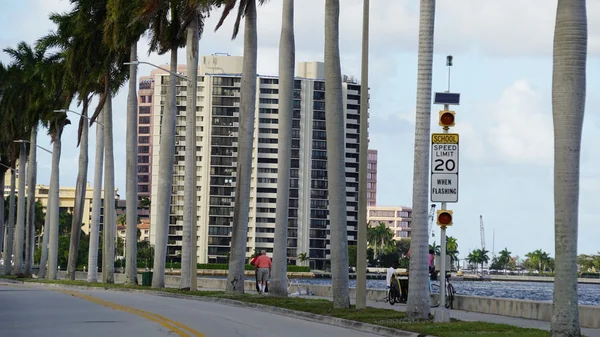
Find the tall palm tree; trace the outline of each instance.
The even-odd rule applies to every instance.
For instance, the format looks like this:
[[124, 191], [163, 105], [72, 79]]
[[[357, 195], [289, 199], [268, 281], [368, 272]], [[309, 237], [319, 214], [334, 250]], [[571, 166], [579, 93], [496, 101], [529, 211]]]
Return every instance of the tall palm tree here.
[[348, 272], [349, 264], [348, 257], [346, 197], [345, 160], [345, 144], [344, 123], [340, 123], [344, 118], [344, 110], [342, 94], [342, 85], [339, 43], [339, 22], [340, 0], [325, 0], [325, 44], [324, 48], [325, 70], [325, 103], [327, 151], [328, 182], [331, 248], [332, 289], [334, 308], [349, 308], [350, 304], [348, 281]]
[[[237, 157], [235, 202], [233, 218], [233, 227], [228, 277], [226, 291], [244, 293], [244, 271], [249, 213], [251, 175], [252, 169], [252, 151], [253, 145], [256, 93], [257, 55], [257, 27], [256, 0], [240, 0], [239, 7], [232, 38], [236, 37], [239, 31], [239, 25], [243, 16], [245, 18], [244, 35], [243, 69], [241, 83]], [[221, 26], [225, 19], [236, 4], [237, 0], [230, 0], [225, 6], [224, 11], [215, 29], [216, 30]], [[265, 0], [257, 0], [262, 4]]]
[[92, 213], [90, 227], [90, 236], [88, 258], [88, 269], [87, 282], [98, 282], [98, 275], [97, 271], [98, 265], [99, 237], [100, 219], [101, 215], [102, 183], [104, 152], [104, 131], [102, 126], [103, 124], [103, 114], [101, 111], [97, 118], [98, 126], [96, 130], [96, 138], [95, 161], [93, 193], [92, 200]]
[[19, 161], [18, 165], [19, 169], [18, 195], [17, 202], [17, 212], [14, 243], [14, 258], [13, 273], [16, 274], [22, 273], [23, 263], [24, 234], [25, 226], [25, 193], [26, 171], [26, 167], [27, 155], [25, 142], [22, 142], [19, 147]]
[[6, 230], [6, 240], [4, 249], [5, 269], [5, 274], [8, 275], [12, 274], [11, 262], [13, 262], [13, 250], [15, 219], [15, 195], [16, 183], [15, 160], [12, 160], [12, 164], [11, 166], [12, 170], [10, 186], [9, 203], [9, 207], [8, 222]]
[[414, 165], [413, 176], [413, 226], [411, 242], [411, 249], [412, 253], [409, 268], [410, 275], [407, 308], [407, 315], [413, 318], [428, 318], [430, 311], [429, 289], [427, 280], [428, 276], [428, 211], [429, 202], [428, 197], [429, 187], [429, 144], [431, 113], [432, 70], [434, 39], [435, 0], [420, 0], [420, 9], [418, 67], [415, 137]]
[[294, 22], [294, 0], [284, 0], [282, 11], [282, 24], [279, 49], [279, 99], [278, 124], [279, 128], [278, 139], [278, 165], [275, 238], [274, 242], [272, 276], [269, 293], [279, 296], [287, 296], [287, 236], [289, 205], [289, 194], [291, 159], [291, 144], [294, 91], [295, 51]]
[[35, 201], [35, 193], [37, 170], [37, 132], [38, 128], [37, 124], [31, 128], [28, 164], [27, 179], [27, 217], [26, 221], [27, 225], [26, 240], [25, 273], [27, 275], [31, 275], [31, 268], [33, 264], [33, 250], [35, 243], [36, 212]]
[[[137, 139], [138, 122], [137, 117], [138, 102], [137, 91], [137, 66], [132, 64], [129, 68], [129, 76], [127, 106], [126, 159], [126, 211], [127, 223], [132, 224], [126, 228], [126, 242], [133, 243], [137, 242], [137, 220], [138, 198]], [[129, 49], [129, 61], [137, 60], [137, 46], [139, 38], [147, 28], [146, 22], [133, 19], [141, 7], [141, 0], [108, 0], [107, 5], [108, 13], [104, 28], [104, 40], [113, 51]], [[137, 244], [127, 244], [126, 265], [125, 271], [126, 283], [137, 284]]]
[[367, 246], [366, 233], [368, 225], [367, 218], [367, 180], [368, 158], [368, 103], [369, 92], [368, 77], [369, 23], [370, 13], [369, 15], [370, 0], [363, 0], [362, 44], [361, 63], [361, 77], [360, 108], [359, 173], [359, 197], [357, 231], [356, 284], [356, 309], [362, 309], [366, 308], [366, 278], [367, 256]]
[[182, 242], [180, 289], [187, 289], [196, 290], [197, 286], [197, 180], [197, 167], [196, 134], [197, 130], [196, 123], [197, 89], [199, 53], [198, 45], [204, 26], [204, 19], [214, 5], [219, 6], [222, 1], [206, 0], [188, 0], [183, 11], [184, 20], [181, 28], [186, 30], [187, 41], [186, 45], [187, 57], [187, 75], [189, 79], [187, 83], [186, 124], [185, 145], [185, 159], [184, 174], [185, 178], [184, 191], [183, 231]]
[[155, 247], [154, 270], [152, 281], [152, 288], [164, 288], [164, 277], [167, 249], [169, 218], [171, 207], [171, 199], [173, 180], [174, 153], [175, 143], [175, 123], [177, 108], [175, 99], [177, 78], [174, 74], [177, 73], [177, 49], [185, 45], [185, 40], [180, 28], [182, 24], [181, 9], [181, 4], [174, 0], [172, 1], [155, 1], [145, 2], [138, 19], [149, 23], [150, 43], [150, 51], [161, 55], [170, 52], [170, 73], [166, 95], [166, 102], [161, 124], [158, 170], [157, 201], [152, 200], [156, 206], [156, 217], [153, 221], [156, 235]]

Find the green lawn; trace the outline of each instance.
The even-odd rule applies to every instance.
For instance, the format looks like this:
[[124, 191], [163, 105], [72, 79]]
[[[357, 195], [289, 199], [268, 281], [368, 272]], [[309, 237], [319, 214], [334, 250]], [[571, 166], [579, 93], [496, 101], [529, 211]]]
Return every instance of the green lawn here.
[[235, 295], [217, 291], [198, 291], [192, 292], [169, 288], [161, 289], [155, 289], [147, 287], [116, 284], [88, 283], [84, 281], [72, 281], [60, 280], [52, 281], [32, 279], [20, 279], [26, 282], [48, 283], [79, 286], [96, 287], [108, 289], [139, 289], [191, 295], [198, 296], [223, 298], [284, 308], [305, 312], [357, 321], [431, 335], [442, 337], [469, 337], [473, 336], [498, 337], [512, 336], [527, 337], [546, 337], [550, 334], [544, 330], [520, 328], [508, 325], [479, 322], [469, 322], [453, 320], [449, 323], [435, 323], [431, 320], [425, 320], [417, 321], [407, 318], [404, 313], [390, 309], [368, 308], [357, 311], [353, 305], [350, 309], [334, 309], [331, 301], [320, 299], [292, 298], [281, 298], [251, 294]]

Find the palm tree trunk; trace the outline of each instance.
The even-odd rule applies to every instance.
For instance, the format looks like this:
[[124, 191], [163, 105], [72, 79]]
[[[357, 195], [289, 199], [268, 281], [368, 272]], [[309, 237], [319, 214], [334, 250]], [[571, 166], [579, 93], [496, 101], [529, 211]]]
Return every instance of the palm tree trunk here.
[[[125, 282], [129, 284], [137, 284], [137, 237], [138, 181], [137, 176], [138, 172], [137, 157], [138, 159], [137, 142], [138, 119], [137, 112], [138, 108], [137, 85], [137, 65], [130, 65], [129, 89], [127, 101], [127, 123], [126, 146], [126, 174], [127, 178], [126, 187], [126, 249]], [[137, 41], [131, 45], [130, 56], [131, 61], [137, 60]]]
[[360, 114], [359, 169], [359, 194], [357, 230], [356, 284], [356, 309], [362, 309], [366, 308], [366, 287], [367, 247], [366, 232], [368, 224], [367, 219], [367, 205], [368, 201], [367, 194], [368, 147], [368, 105], [369, 99], [368, 72], [369, 28], [369, 16], [370, 0], [363, 0], [363, 18], [361, 68]]
[[12, 271], [11, 263], [12, 259], [13, 251], [13, 243], [15, 220], [15, 199], [16, 179], [16, 175], [14, 169], [11, 173], [11, 187], [9, 197], [9, 214], [8, 225], [6, 231], [6, 236], [4, 248], [4, 258], [5, 274], [10, 275]]
[[[0, 253], [3, 252], [5, 237], [5, 201], [4, 192], [0, 198]], [[0, 172], [0, 191], [5, 191], [5, 178], [6, 170], [2, 171], [1, 169]]]
[[419, 34], [418, 69], [414, 159], [413, 182], [413, 226], [411, 244], [411, 256], [409, 268], [410, 275], [407, 313], [410, 317], [427, 319], [430, 312], [430, 304], [428, 282], [428, 221], [429, 167], [429, 140], [430, 134], [431, 112], [432, 72], [434, 33], [435, 7], [435, 0], [421, 0]]
[[49, 197], [53, 200], [50, 203], [51, 207], [50, 212], [49, 233], [48, 264], [48, 279], [53, 280], [57, 279], [58, 265], [58, 251], [59, 229], [59, 164], [61, 152], [61, 144], [62, 126], [56, 121], [56, 129], [54, 137], [52, 156], [52, 162]]
[[577, 257], [580, 162], [582, 128], [585, 108], [586, 88], [586, 66], [588, 35], [586, 5], [586, 0], [558, 0], [554, 41], [552, 101], [554, 126], [554, 157], [555, 235], [555, 277], [552, 320], [551, 325], [551, 336], [581, 336], [581, 331], [579, 321], [577, 283]]
[[282, 11], [282, 25], [279, 49], [279, 99], [278, 124], [279, 128], [278, 141], [278, 165], [277, 188], [276, 221], [272, 271], [272, 278], [269, 290], [270, 294], [278, 296], [287, 296], [287, 237], [289, 201], [289, 190], [291, 159], [291, 144], [294, 91], [295, 51], [294, 22], [294, 0], [284, 0]]
[[97, 271], [98, 263], [99, 237], [101, 201], [102, 199], [102, 179], [103, 171], [104, 149], [104, 131], [103, 122], [104, 110], [102, 110], [98, 116], [96, 126], [96, 145], [94, 178], [92, 206], [92, 217], [90, 227], [90, 237], [88, 257], [88, 269], [87, 282], [98, 282], [98, 275]]
[[252, 169], [252, 157], [256, 95], [257, 53], [257, 25], [256, 0], [249, 0], [245, 18], [244, 39], [243, 70], [241, 82], [238, 139], [235, 200], [233, 219], [233, 227], [229, 268], [226, 290], [230, 292], [244, 293], [244, 272], [249, 212], [251, 175]]
[[36, 186], [37, 164], [37, 135], [38, 127], [37, 124], [32, 128], [30, 137], [29, 162], [27, 176], [27, 217], [26, 221], [27, 225], [26, 236], [25, 275], [31, 275], [31, 268], [33, 264], [34, 249], [35, 243], [35, 223], [36, 219], [35, 215], [36, 211], [35, 190]]
[[339, 122], [344, 120], [344, 111], [342, 93], [342, 84], [339, 45], [339, 22], [340, 0], [326, 0], [325, 7], [325, 44], [324, 48], [325, 64], [325, 89], [327, 154], [329, 201], [331, 248], [332, 291], [334, 308], [349, 308], [350, 304], [348, 281], [348, 268], [349, 264], [348, 257], [345, 165], [345, 144], [344, 123]]
[[[89, 124], [87, 118], [81, 116], [81, 138], [77, 180], [76, 185], [74, 208], [72, 219], [69, 252], [67, 270], [67, 279], [75, 280], [75, 275], [79, 253], [79, 247], [84, 208], [87, 181], [88, 159]], [[87, 117], [88, 103], [87, 97], [83, 104], [82, 115]]]
[[[103, 283], [114, 283], [114, 267], [116, 223], [115, 222], [115, 199], [114, 176], [113, 132], [112, 123], [112, 98], [109, 90], [105, 105], [103, 120], [104, 127], [105, 149], [104, 156], [105, 154], [104, 169], [105, 173], [104, 192], [103, 237], [103, 260], [102, 279]], [[107, 85], [110, 89], [109, 79], [110, 75], [107, 71], [106, 76]]]
[[51, 216], [52, 204], [51, 206], [52, 199], [49, 194], [47, 201], [43, 231], [43, 235], [41, 249], [41, 254], [38, 274], [38, 278], [46, 278], [48, 255], [48, 249], [50, 226], [50, 220]]
[[187, 86], [186, 123], [185, 147], [184, 196], [183, 229], [182, 244], [180, 289], [191, 289], [191, 277], [197, 277], [197, 275], [191, 275], [192, 254], [193, 255], [198, 253], [192, 248], [192, 243], [196, 241], [197, 231], [195, 231], [197, 220], [197, 175], [196, 124], [197, 88], [198, 64], [199, 60], [198, 47], [199, 42], [198, 21], [198, 16], [195, 14], [187, 29], [187, 73], [189, 80]]
[[[170, 220], [171, 200], [173, 180], [174, 153], [175, 141], [175, 122], [177, 109], [175, 97], [177, 77], [171, 74], [169, 78], [169, 82], [166, 95], [167, 100], [162, 119], [160, 140], [159, 157], [159, 166], [157, 190], [157, 199], [155, 204], [157, 208], [157, 218], [153, 222], [156, 232], [154, 264], [153, 262], [154, 271], [152, 281], [152, 288], [164, 288], [164, 282], [165, 264], [167, 251], [168, 229]], [[177, 49], [171, 51], [171, 58], [170, 71], [177, 74]]]
[[17, 210], [16, 229], [15, 227], [14, 258], [13, 273], [16, 274], [22, 273], [23, 261], [24, 238], [25, 224], [25, 191], [27, 158], [26, 151], [26, 145], [23, 141], [20, 146], [19, 157], [19, 178], [18, 189]]

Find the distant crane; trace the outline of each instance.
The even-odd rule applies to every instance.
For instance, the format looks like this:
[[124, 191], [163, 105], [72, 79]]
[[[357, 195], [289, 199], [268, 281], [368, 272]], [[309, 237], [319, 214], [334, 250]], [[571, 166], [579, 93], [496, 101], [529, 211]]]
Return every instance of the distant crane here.
[[482, 215], [480, 215], [480, 226], [481, 244], [482, 250], [485, 250], [485, 241], [484, 224]]
[[435, 212], [436, 204], [431, 204], [431, 207], [429, 213], [428, 234], [429, 233], [431, 233], [431, 237], [435, 237], [435, 231], [432, 230], [432, 226], [435, 216]]

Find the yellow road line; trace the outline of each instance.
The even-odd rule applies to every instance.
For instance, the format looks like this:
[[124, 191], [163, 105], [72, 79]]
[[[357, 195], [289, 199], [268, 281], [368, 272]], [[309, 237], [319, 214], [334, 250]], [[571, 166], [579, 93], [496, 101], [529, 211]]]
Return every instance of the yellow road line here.
[[56, 291], [93, 302], [113, 309], [114, 310], [118, 310], [130, 313], [142, 317], [159, 324], [178, 334], [182, 337], [206, 337], [205, 335], [197, 331], [192, 328], [154, 313], [108, 301], [103, 300], [86, 294], [70, 290], [55, 289]]

